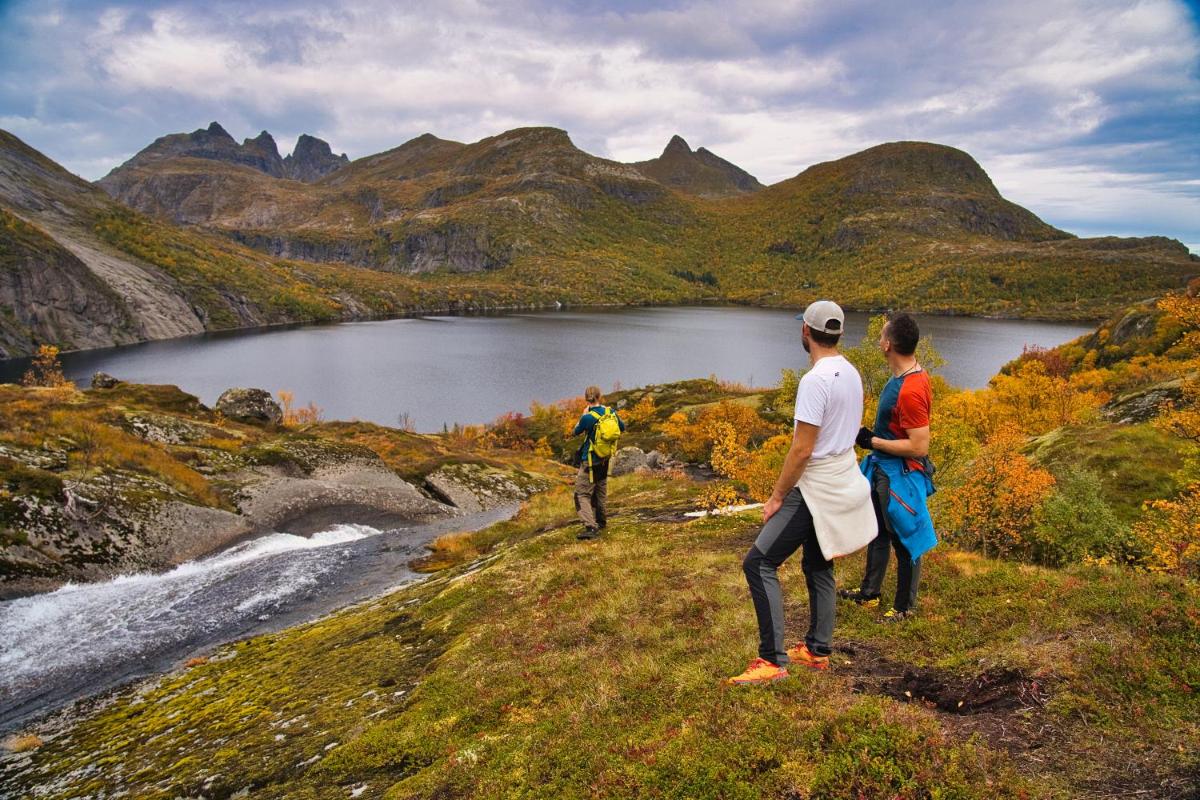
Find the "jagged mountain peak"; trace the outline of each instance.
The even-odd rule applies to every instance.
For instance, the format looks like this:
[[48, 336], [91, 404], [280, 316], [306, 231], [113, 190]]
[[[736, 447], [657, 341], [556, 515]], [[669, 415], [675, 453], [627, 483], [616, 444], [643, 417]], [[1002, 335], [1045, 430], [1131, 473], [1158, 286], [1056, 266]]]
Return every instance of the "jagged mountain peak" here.
[[212, 136], [224, 138], [231, 141], [235, 141], [231, 135], [216, 121], [212, 121], [206, 129], [199, 129], [192, 134], [193, 137], [199, 134], [206, 133]]
[[671, 154], [691, 154], [693, 151], [685, 140], [680, 135], [676, 134], [671, 137], [661, 156], [665, 157]]
[[201, 128], [189, 133], [172, 134], [161, 137], [97, 182], [114, 196], [124, 182], [122, 175], [157, 162], [180, 158], [196, 158], [251, 168], [276, 178], [288, 178], [309, 182], [319, 179], [350, 162], [346, 155], [335, 156], [326, 141], [305, 134], [301, 135], [292, 154], [282, 159], [276, 142], [270, 131], [262, 130], [256, 137], [244, 139], [240, 145], [218, 122], [214, 121], [206, 128]]
[[763, 187], [758, 180], [744, 170], [701, 147], [694, 151], [680, 135], [674, 134], [658, 158], [631, 165], [645, 176], [685, 193], [711, 198], [733, 196], [755, 191]]

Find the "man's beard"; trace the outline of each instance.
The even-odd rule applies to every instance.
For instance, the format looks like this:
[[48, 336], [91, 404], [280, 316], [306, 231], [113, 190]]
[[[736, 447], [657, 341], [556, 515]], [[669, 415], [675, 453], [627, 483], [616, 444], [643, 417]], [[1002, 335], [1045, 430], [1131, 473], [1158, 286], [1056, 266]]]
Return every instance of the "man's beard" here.
[[802, 344], [803, 348], [806, 353], [811, 353], [809, 340], [808, 337], [802, 337]]

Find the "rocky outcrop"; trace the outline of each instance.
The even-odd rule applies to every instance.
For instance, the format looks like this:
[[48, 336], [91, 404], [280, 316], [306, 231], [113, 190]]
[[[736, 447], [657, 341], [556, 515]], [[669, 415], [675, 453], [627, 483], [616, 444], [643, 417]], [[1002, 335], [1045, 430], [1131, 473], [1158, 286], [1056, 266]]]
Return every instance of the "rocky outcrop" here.
[[746, 171], [702, 147], [694, 152], [682, 137], [674, 135], [658, 158], [631, 165], [645, 176], [665, 185], [683, 192], [703, 197], [720, 198], [755, 192], [763, 188], [762, 184]]
[[97, 372], [92, 375], [90, 386], [94, 389], [110, 389], [116, 387], [120, 382], [118, 379], [104, 372]]
[[285, 468], [263, 467], [246, 474], [238, 505], [240, 513], [260, 531], [280, 531], [304, 535], [341, 523], [368, 524], [379, 528], [394, 527], [416, 519], [448, 514], [447, 507], [424, 496], [412, 485], [396, 476], [377, 458], [325, 465], [304, 476], [291, 475]]
[[327, 142], [303, 133], [299, 138], [293, 152], [283, 159], [282, 168], [283, 177], [304, 182], [313, 182], [339, 169], [350, 162], [345, 152], [336, 157]]
[[255, 388], [231, 388], [222, 393], [218, 399], [215, 408], [228, 419], [255, 424], [279, 424], [283, 417], [282, 409], [267, 391]]
[[653, 450], [646, 452], [637, 447], [631, 446], [620, 448], [610, 461], [609, 476], [619, 476], [641, 471], [645, 472], [681, 468], [685, 465], [681, 462], [676, 461], [658, 450]]
[[1110, 401], [1101, 408], [1101, 414], [1105, 419], [1122, 424], [1135, 424], [1150, 421], [1178, 403], [1183, 397], [1183, 379], [1177, 379], [1172, 381], [1164, 382], [1129, 393]]
[[465, 513], [473, 513], [522, 500], [548, 487], [548, 483], [543, 479], [515, 470], [504, 470], [480, 464], [454, 464], [441, 468], [425, 478], [425, 488], [438, 499], [455, 507]]

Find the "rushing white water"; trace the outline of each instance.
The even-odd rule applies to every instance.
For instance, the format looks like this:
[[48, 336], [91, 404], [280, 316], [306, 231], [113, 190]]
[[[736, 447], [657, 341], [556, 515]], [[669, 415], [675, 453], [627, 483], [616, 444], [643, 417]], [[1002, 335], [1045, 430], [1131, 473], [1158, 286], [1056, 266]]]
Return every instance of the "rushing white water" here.
[[147, 668], [150, 661], [210, 642], [214, 636], [254, 627], [294, 601], [300, 601], [325, 579], [344, 569], [354, 554], [353, 544], [381, 533], [368, 526], [346, 524], [307, 537], [277, 533], [243, 543], [211, 557], [184, 564], [163, 574], [133, 574], [94, 584], [68, 585], [46, 594], [0, 603], [0, 704], [67, 680], [87, 680], [92, 673], [121, 669], [131, 674]]

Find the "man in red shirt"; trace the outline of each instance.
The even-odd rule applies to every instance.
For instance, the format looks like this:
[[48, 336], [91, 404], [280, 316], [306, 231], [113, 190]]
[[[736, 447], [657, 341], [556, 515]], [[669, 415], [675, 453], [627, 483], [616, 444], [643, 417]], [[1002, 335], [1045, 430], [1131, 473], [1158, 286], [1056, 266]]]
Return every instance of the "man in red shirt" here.
[[[901, 313], [892, 316], [883, 329], [879, 344], [893, 375], [882, 390], [874, 428], [861, 428], [856, 444], [863, 448], [874, 451], [877, 459], [903, 460], [903, 470], [928, 471], [932, 393], [929, 377], [915, 357], [920, 335], [916, 321], [909, 314]], [[889, 521], [887, 512], [891, 491], [887, 475], [878, 466], [869, 476], [872, 484], [872, 497], [878, 525], [878, 536], [868, 547], [865, 575], [859, 588], [839, 591], [841, 597], [869, 607], [877, 606], [889, 558], [889, 550], [894, 548], [897, 558], [897, 588], [893, 607], [883, 616], [886, 621], [900, 621], [913, 614], [920, 576], [920, 559], [914, 559]]]

